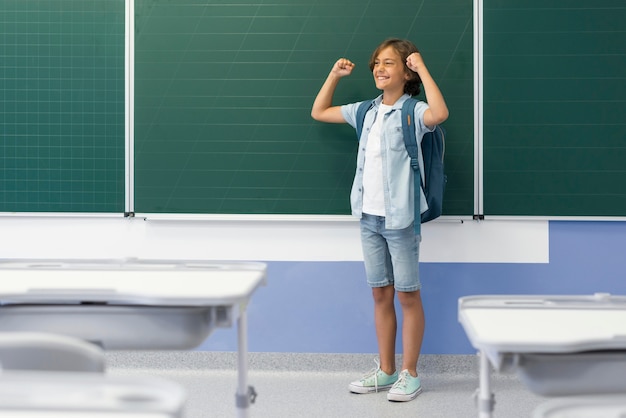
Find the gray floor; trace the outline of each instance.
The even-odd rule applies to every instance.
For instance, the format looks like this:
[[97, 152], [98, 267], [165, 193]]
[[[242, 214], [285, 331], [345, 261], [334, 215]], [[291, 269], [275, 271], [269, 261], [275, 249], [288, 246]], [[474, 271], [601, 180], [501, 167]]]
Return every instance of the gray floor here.
[[[250, 417], [374, 417], [381, 418], [390, 417], [465, 418], [478, 416], [473, 394], [478, 386], [478, 360], [476, 356], [444, 356], [422, 355], [419, 367], [424, 392], [415, 400], [407, 403], [395, 403], [387, 401], [385, 393], [359, 395], [348, 393], [347, 384], [374, 366], [373, 355], [249, 353], [249, 382], [258, 394], [256, 401], [250, 408]], [[185, 409], [185, 418], [236, 417], [235, 396], [237, 382], [235, 353], [183, 352], [109, 352], [107, 356], [108, 372], [113, 375], [155, 375], [180, 383], [187, 390], [188, 398]], [[496, 397], [495, 418], [532, 417], [534, 408], [549, 399], [532, 394], [518, 380], [514, 374], [494, 374], [492, 384]]]

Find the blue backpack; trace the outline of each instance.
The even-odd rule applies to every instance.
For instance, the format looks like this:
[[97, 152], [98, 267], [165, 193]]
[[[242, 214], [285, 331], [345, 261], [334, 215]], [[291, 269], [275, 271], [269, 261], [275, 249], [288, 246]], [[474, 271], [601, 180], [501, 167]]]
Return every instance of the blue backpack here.
[[[424, 165], [424, 179], [420, 176], [418, 157], [417, 141], [412, 123], [412, 119], [417, 99], [411, 97], [404, 102], [402, 109], [402, 126], [405, 145], [411, 161], [411, 166], [414, 172], [415, 202], [415, 218], [414, 226], [416, 234], [420, 234], [420, 224], [437, 218], [442, 214], [443, 198], [447, 181], [447, 177], [444, 172], [445, 136], [445, 130], [440, 126], [436, 126], [433, 132], [425, 133], [422, 139], [421, 147]], [[360, 139], [366, 112], [373, 106], [373, 101], [362, 102], [356, 112], [357, 136]], [[420, 208], [420, 185], [422, 186], [429, 209], [422, 214]], [[416, 221], [421, 218], [421, 222]]]

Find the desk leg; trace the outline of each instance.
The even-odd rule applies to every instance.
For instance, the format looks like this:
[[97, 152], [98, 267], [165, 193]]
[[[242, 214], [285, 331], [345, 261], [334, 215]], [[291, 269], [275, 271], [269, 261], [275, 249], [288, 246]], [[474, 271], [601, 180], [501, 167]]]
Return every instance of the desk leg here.
[[247, 315], [245, 307], [241, 307], [237, 321], [238, 335], [238, 384], [236, 397], [237, 415], [238, 418], [249, 418], [249, 405], [254, 402], [256, 395], [253, 387], [248, 386], [248, 356], [247, 333]]
[[486, 354], [480, 351], [480, 371], [478, 397], [477, 400], [479, 412], [479, 418], [492, 418], [492, 414], [495, 402], [494, 397], [491, 391], [491, 382], [490, 365], [489, 360]]

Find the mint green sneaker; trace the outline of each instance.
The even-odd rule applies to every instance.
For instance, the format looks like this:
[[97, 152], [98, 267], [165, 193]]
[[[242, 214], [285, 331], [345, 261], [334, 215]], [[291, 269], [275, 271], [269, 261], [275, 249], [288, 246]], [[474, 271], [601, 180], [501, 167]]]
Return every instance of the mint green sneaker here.
[[402, 402], [409, 401], [417, 397], [422, 391], [421, 385], [419, 377], [414, 377], [406, 370], [402, 370], [398, 379], [389, 391], [386, 398], [390, 401], [395, 401]]
[[390, 389], [398, 379], [398, 374], [396, 370], [391, 376], [381, 370], [378, 360], [375, 360], [377, 366], [371, 370], [360, 379], [349, 384], [349, 388], [350, 392], [363, 394], [368, 393], [381, 391]]

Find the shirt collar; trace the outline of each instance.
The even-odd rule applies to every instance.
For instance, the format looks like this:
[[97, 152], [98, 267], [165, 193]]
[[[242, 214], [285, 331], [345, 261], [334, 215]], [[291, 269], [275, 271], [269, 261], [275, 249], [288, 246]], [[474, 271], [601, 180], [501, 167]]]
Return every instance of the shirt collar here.
[[[392, 107], [393, 110], [400, 109], [401, 109], [404, 102], [410, 97], [409, 95], [405, 93], [396, 101]], [[381, 94], [375, 99], [374, 100], [374, 105], [377, 109], [378, 108], [382, 102], [383, 95]]]

